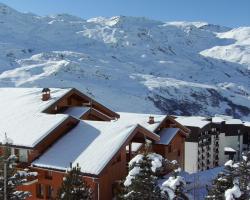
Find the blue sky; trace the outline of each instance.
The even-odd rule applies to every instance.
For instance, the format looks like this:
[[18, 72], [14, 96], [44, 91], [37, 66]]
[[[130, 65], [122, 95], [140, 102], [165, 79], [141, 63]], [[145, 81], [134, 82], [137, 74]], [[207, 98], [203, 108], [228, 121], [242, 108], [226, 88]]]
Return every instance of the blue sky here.
[[119, 15], [134, 16], [142, 16], [153, 19], [167, 21], [205, 21], [211, 23], [234, 27], [241, 26], [250, 26], [250, 0], [0, 0], [0, 2], [4, 3], [20, 11], [28, 12], [32, 12], [40, 15], [44, 15], [60, 13], [69, 13], [87, 19], [98, 16], [105, 16], [107, 17]]

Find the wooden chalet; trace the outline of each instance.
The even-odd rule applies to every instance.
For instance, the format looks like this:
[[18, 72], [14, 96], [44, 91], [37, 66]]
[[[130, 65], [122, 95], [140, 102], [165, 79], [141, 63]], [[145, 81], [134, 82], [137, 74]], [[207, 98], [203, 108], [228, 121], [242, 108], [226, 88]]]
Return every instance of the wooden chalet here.
[[[11, 151], [18, 157], [19, 161], [18, 165], [20, 168], [29, 167], [33, 171], [38, 172], [38, 177], [34, 180], [29, 182], [20, 188], [29, 191], [33, 194], [29, 199], [54, 199], [65, 175], [67, 169], [71, 166], [79, 165], [81, 168], [82, 176], [92, 188], [94, 192], [94, 199], [107, 200], [111, 199], [115, 194], [117, 182], [125, 178], [127, 174], [127, 163], [143, 146], [146, 139], [152, 141], [154, 151], [171, 160], [178, 160], [182, 167], [184, 164], [184, 141], [189, 132], [189, 130], [181, 125], [171, 117], [160, 115], [156, 115], [129, 113], [116, 113], [78, 90], [70, 88], [61, 89], [55, 88], [1, 88], [0, 108], [2, 112], [0, 116], [0, 133], [6, 133], [7, 137], [11, 139]], [[3, 143], [4, 137], [1, 137], [0, 142]]]

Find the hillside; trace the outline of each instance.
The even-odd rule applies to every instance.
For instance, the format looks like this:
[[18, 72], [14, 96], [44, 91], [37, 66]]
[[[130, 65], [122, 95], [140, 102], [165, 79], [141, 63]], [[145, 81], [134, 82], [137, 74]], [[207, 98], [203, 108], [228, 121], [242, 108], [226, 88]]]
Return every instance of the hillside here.
[[141, 18], [120, 16], [109, 18], [100, 17], [87, 20], [65, 14], [43, 17], [28, 13], [21, 13], [0, 3], [0, 87], [75, 87], [92, 96], [98, 100], [116, 110], [125, 111], [175, 114], [182, 115], [211, 115], [217, 113], [250, 119], [250, 27], [229, 28], [202, 22], [164, 22]]

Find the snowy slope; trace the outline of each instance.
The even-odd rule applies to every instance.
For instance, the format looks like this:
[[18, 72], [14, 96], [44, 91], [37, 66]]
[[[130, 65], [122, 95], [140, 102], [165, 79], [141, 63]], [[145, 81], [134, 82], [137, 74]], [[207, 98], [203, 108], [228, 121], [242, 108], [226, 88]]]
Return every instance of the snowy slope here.
[[106, 105], [116, 110], [132, 112], [161, 113], [184, 115], [208, 115], [217, 113], [250, 119], [250, 27], [242, 27], [234, 29], [200, 22], [163, 22], [140, 18], [119, 16], [110, 18], [99, 17], [87, 20], [65, 14], [43, 17], [28, 13], [20, 13], [0, 3], [0, 87], [6, 86], [23, 87], [76, 87], [94, 97]]

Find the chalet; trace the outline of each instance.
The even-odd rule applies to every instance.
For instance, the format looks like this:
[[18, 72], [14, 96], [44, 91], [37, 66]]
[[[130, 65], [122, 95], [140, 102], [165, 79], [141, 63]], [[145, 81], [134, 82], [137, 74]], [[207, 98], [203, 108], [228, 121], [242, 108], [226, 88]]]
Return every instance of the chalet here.
[[20, 168], [27, 167], [39, 173], [37, 179], [26, 184], [21, 188], [32, 192], [32, 197], [28, 199], [53, 199], [56, 195], [67, 169], [71, 166], [79, 165], [81, 168], [82, 176], [92, 188], [94, 192], [94, 199], [102, 199], [107, 200], [113, 198], [117, 181], [123, 179], [127, 173], [127, 163], [132, 157], [138, 153], [143, 146], [146, 139], [152, 141], [154, 150], [162, 155], [166, 158], [178, 160], [184, 168], [184, 142], [186, 137], [189, 133], [189, 129], [183, 126], [170, 116], [116, 112], [113, 111], [74, 88], [43, 88], [0, 88], [0, 108], [1, 112], [0, 119], [0, 141], [3, 145], [5, 138], [5, 132], [11, 144], [11, 151], [18, 157], [19, 161], [18, 165]]

